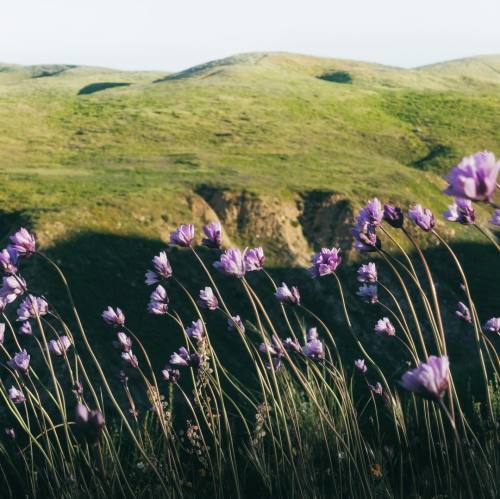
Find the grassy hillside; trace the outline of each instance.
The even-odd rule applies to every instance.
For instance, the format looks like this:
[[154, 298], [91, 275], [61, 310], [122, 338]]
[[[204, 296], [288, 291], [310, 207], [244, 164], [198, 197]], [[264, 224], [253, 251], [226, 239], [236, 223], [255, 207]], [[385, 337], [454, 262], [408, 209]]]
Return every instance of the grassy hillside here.
[[[404, 203], [421, 200], [439, 213], [446, 207], [447, 198], [441, 195], [443, 172], [464, 155], [485, 148], [500, 154], [500, 56], [486, 56], [408, 70], [358, 62], [284, 54], [247, 54], [212, 62], [176, 74], [128, 72], [97, 68], [62, 66], [0, 66], [0, 191], [2, 235], [23, 221], [35, 229], [44, 247], [50, 247], [70, 270], [84, 300], [89, 300], [89, 285], [104, 286], [101, 297], [92, 296], [92, 315], [105, 301], [134, 302], [132, 290], [126, 297], [124, 289], [130, 281], [140, 287], [143, 270], [151, 253], [162, 247], [170, 229], [182, 221], [222, 218], [230, 238], [237, 243], [264, 243], [275, 265], [303, 264], [312, 249], [324, 244], [340, 243], [349, 248], [349, 224], [358, 205], [373, 196]], [[441, 223], [446, 234], [457, 231], [458, 240], [466, 244], [479, 240], [475, 233]], [[92, 278], [87, 273], [99, 268], [98, 275]], [[107, 241], [109, 252], [99, 241]]]

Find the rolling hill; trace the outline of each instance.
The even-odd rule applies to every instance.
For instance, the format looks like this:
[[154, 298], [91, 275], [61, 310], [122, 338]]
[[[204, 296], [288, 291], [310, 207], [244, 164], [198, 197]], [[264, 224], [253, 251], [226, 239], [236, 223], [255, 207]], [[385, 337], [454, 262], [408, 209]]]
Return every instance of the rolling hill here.
[[[374, 196], [406, 204], [419, 200], [440, 214], [449, 200], [441, 194], [443, 172], [465, 155], [486, 148], [500, 154], [500, 56], [483, 56], [413, 69], [402, 69], [360, 62], [280, 53], [242, 54], [170, 74], [163, 72], [129, 72], [93, 67], [0, 65], [0, 228], [2, 237], [22, 222], [35, 230], [42, 245], [63, 263], [92, 324], [97, 324], [100, 309], [107, 303], [135, 306], [139, 288], [141, 307], [148, 295], [141, 285], [149, 257], [163, 247], [170, 229], [182, 222], [221, 219], [230, 240], [236, 244], [264, 244], [270, 264], [286, 272], [305, 263], [312, 250], [324, 245], [341, 244], [345, 250], [351, 246], [349, 226], [359, 205]], [[465, 247], [480, 240], [478, 234], [440, 221], [440, 229]], [[484, 248], [480, 259], [471, 263], [476, 271], [486, 271], [486, 260], [496, 255]], [[49, 280], [40, 291], [49, 292]], [[186, 279], [194, 279], [186, 269]]]

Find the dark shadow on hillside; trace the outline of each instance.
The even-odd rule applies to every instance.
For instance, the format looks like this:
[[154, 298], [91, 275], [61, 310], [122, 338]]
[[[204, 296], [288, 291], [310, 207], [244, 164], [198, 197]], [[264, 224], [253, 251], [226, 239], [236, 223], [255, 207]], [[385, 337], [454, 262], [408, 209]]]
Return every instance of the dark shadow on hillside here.
[[[150, 354], [155, 371], [159, 374], [172, 352], [184, 344], [180, 328], [169, 318], [152, 316], [145, 311], [152, 288], [144, 285], [144, 273], [149, 267], [151, 258], [166, 247], [162, 241], [97, 233], [83, 233], [48, 250], [49, 256], [59, 263], [68, 280], [88, 336], [107, 375], [122, 393], [116, 377], [122, 367], [119, 352], [111, 346], [116, 332], [100, 319], [101, 312], [109, 305], [122, 308], [127, 318], [127, 324], [139, 337]], [[456, 302], [464, 299], [453, 263], [443, 248], [426, 252], [436, 277], [448, 340], [450, 357], [460, 375], [460, 389], [480, 383], [476, 363], [471, 361], [475, 349], [472, 330], [455, 317]], [[350, 370], [354, 359], [361, 356], [346, 326], [334, 278], [311, 279], [302, 268], [282, 267], [268, 269], [277, 283], [285, 282], [299, 287], [304, 305], [319, 315], [333, 332], [345, 366]], [[345, 254], [345, 260], [338, 272], [344, 286], [348, 305], [355, 331], [375, 359], [385, 366], [390, 382], [397, 382], [409, 359], [401, 345], [390, 338], [379, 338], [372, 332], [375, 321], [388, 314], [378, 306], [364, 305], [357, 296], [356, 270], [359, 264], [350, 264]], [[493, 263], [497, 256], [494, 249], [482, 245], [465, 244], [456, 246], [457, 254], [462, 258], [482, 322], [498, 313], [499, 305], [497, 286], [500, 277], [498, 269]], [[248, 358], [237, 335], [228, 331], [226, 318], [219, 312], [204, 312], [212, 341], [223, 364], [248, 386], [252, 386], [254, 379]], [[76, 332], [76, 328], [61, 281], [42, 260], [33, 258], [23, 271], [33, 292], [46, 296], [57, 308]], [[251, 306], [238, 279], [226, 277], [214, 271], [213, 276], [233, 314], [239, 314], [247, 324], [248, 335], [256, 346], [262, 341], [249, 324], [255, 322]], [[200, 289], [211, 284], [188, 249], [167, 248], [175, 276], [196, 298]], [[255, 272], [248, 275], [248, 280], [261, 298], [263, 305], [275, 322], [278, 333], [283, 339], [290, 335], [274, 295], [274, 290], [263, 273]], [[171, 278], [166, 286], [170, 299], [170, 309], [179, 313], [185, 326], [196, 319], [196, 312], [180, 287]], [[404, 310], [408, 312], [401, 292], [387, 268], [380, 262], [379, 273], [381, 280], [392, 288]], [[303, 311], [287, 307], [291, 320], [295, 323], [295, 310], [299, 320], [307, 327], [320, 325]], [[137, 397], [142, 411], [149, 405], [135, 373], [130, 373], [131, 384], [138, 392]], [[200, 252], [209, 269], [217, 258], [217, 252], [200, 248]], [[429, 333], [425, 317], [416, 300], [424, 331]], [[135, 350], [143, 366], [144, 361], [137, 346]], [[15, 347], [6, 340], [6, 346], [10, 351]], [[393, 306], [387, 297], [382, 294], [384, 302]], [[17, 307], [11, 307], [9, 314], [14, 314]], [[79, 351], [85, 350], [80, 340]], [[430, 340], [430, 352], [435, 351]], [[319, 327], [321, 338], [326, 336]]]
[[326, 72], [316, 77], [318, 79], [330, 82], [345, 84], [351, 84], [353, 81], [352, 75], [346, 71], [340, 70], [334, 71]]
[[123, 82], [98, 82], [87, 85], [83, 87], [79, 90], [77, 95], [87, 95], [91, 94], [111, 88], [120, 87], [126, 87], [131, 85], [131, 83]]

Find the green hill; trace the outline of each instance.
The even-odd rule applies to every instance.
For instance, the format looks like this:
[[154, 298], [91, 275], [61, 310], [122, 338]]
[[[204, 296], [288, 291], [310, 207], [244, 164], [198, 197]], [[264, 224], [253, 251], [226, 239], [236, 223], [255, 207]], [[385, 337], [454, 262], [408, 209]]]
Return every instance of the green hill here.
[[[466, 154], [485, 148], [499, 153], [500, 135], [500, 56], [485, 56], [408, 70], [360, 62], [275, 53], [241, 55], [215, 61], [177, 73], [131, 72], [65, 65], [49, 66], [0, 66], [0, 198], [6, 212], [21, 211], [32, 220], [44, 243], [49, 245], [82, 230], [124, 234], [150, 238], [165, 237], [166, 229], [185, 219], [211, 217], [214, 211], [227, 222], [231, 238], [250, 231], [251, 220], [244, 227], [235, 225], [226, 212], [234, 209], [243, 192], [253, 209], [248, 218], [259, 217], [259, 210], [268, 213], [269, 225], [255, 229], [257, 238], [272, 233], [276, 226], [287, 227], [278, 246], [288, 246], [287, 255], [299, 256], [307, 246], [316, 246], [314, 228], [305, 226], [317, 204], [332, 210], [339, 201], [353, 206], [373, 195], [404, 202], [420, 199], [441, 211], [447, 201], [440, 194], [442, 172]], [[318, 236], [322, 243], [346, 235], [341, 229], [325, 235]], [[352, 208], [344, 210], [344, 219], [352, 215]]]
[[[170, 230], [180, 223], [194, 221], [198, 224], [219, 218], [231, 243], [263, 245], [276, 278], [300, 285], [306, 303], [342, 329], [341, 313], [334, 291], [318, 298], [318, 284], [305, 277], [302, 268], [315, 248], [339, 243], [345, 254], [342, 268], [354, 316], [374, 321], [377, 311], [368, 316], [355, 297], [354, 265], [356, 256], [345, 251], [351, 246], [350, 225], [359, 206], [372, 196], [405, 204], [419, 200], [440, 215], [449, 200], [441, 194], [443, 172], [467, 154], [486, 148], [500, 155], [500, 56], [486, 56], [408, 70], [352, 61], [270, 53], [240, 55], [198, 66], [178, 73], [116, 71], [109, 69], [63, 65], [29, 67], [0, 64], [0, 239], [22, 224], [35, 230], [42, 246], [64, 267], [91, 335], [101, 349], [111, 347], [98, 316], [107, 303], [124, 307], [131, 327], [137, 327], [161, 363], [177, 344], [178, 336], [144, 312], [149, 290], [142, 283], [151, 256], [164, 248]], [[442, 222], [438, 215], [441, 233], [452, 235], [471, 275], [481, 314], [494, 315], [497, 305], [494, 271], [498, 266], [494, 249], [476, 244], [484, 241], [476, 232]], [[463, 353], [463, 333], [453, 317], [460, 283], [449, 275], [449, 256], [437, 246], [429, 253], [436, 273], [450, 285], [448, 319]], [[207, 283], [196, 274], [190, 256], [173, 248], [169, 254], [177, 276], [195, 292]], [[37, 263], [27, 277], [36, 274], [34, 292], [48, 294], [64, 310], [64, 293]], [[225, 277], [215, 276], [230, 287], [228, 302], [241, 311], [241, 291]], [[180, 309], [186, 298], [170, 288], [173, 307]], [[229, 353], [235, 344], [222, 339], [224, 350]], [[269, 309], [276, 305], [266, 288]], [[160, 349], [157, 337], [167, 331]], [[479, 209], [479, 219], [486, 220], [486, 214]]]

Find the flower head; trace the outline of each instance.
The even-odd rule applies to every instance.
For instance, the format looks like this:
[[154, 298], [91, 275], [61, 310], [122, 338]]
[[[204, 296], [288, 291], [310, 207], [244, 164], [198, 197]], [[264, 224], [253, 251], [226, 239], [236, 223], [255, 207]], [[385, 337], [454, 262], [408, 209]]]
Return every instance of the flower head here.
[[300, 294], [298, 288], [294, 286], [290, 288], [283, 282], [282, 285], [276, 289], [275, 296], [280, 302], [285, 303], [292, 303], [290, 304], [300, 305]]
[[177, 245], [183, 247], [190, 247], [193, 243], [195, 231], [194, 230], [194, 225], [190, 224], [181, 224], [175, 231], [171, 232], [170, 237], [170, 244]]
[[150, 296], [150, 300], [148, 304], [148, 311], [153, 314], [158, 315], [164, 315], [168, 313], [168, 309], [169, 299], [167, 293], [165, 289], [162, 285], [158, 285], [155, 289]]
[[354, 363], [355, 368], [362, 374], [364, 374], [367, 372], [368, 368], [366, 365], [365, 360], [363, 359], [356, 359]]
[[79, 403], [76, 407], [75, 412], [75, 422], [89, 443], [93, 445], [99, 441], [105, 424], [105, 420], [103, 414], [98, 410], [93, 410], [89, 411], [85, 405]]
[[18, 334], [21, 335], [32, 335], [33, 333], [31, 324], [28, 320], [21, 322], [21, 325], [18, 330]]
[[325, 355], [323, 343], [317, 338], [313, 338], [306, 343], [302, 349], [303, 354], [307, 357], [313, 360], [320, 360], [324, 359]]
[[500, 226], [500, 209], [496, 209], [493, 213], [491, 219], [490, 218], [490, 223], [497, 226]]
[[384, 204], [384, 212], [383, 219], [391, 226], [395, 228], [401, 228], [404, 223], [404, 216], [401, 208], [388, 204]]
[[179, 370], [178, 369], [174, 369], [170, 367], [167, 367], [161, 371], [162, 376], [163, 380], [173, 384], [177, 382], [181, 375]]
[[245, 267], [247, 272], [255, 271], [259, 271], [263, 269], [265, 258], [264, 253], [262, 247], [255, 247], [257, 248], [248, 249], [245, 253], [244, 257], [245, 263]]
[[404, 388], [420, 395], [425, 398], [431, 399], [436, 401], [442, 399], [448, 388], [449, 384], [449, 364], [448, 357], [444, 356], [440, 357], [434, 356], [430, 356], [426, 362], [421, 362], [417, 368], [408, 371], [402, 376], [401, 384]]
[[222, 227], [220, 221], [215, 221], [204, 226], [202, 229], [206, 237], [202, 241], [204, 245], [210, 248], [220, 248], [222, 241]]
[[3, 278], [2, 282], [2, 286], [0, 289], [0, 297], [4, 298], [7, 303], [10, 303], [16, 300], [16, 298], [25, 292], [27, 288], [25, 280], [19, 276], [11, 275]]
[[217, 310], [219, 306], [217, 298], [213, 292], [212, 287], [205, 287], [204, 289], [200, 290], [199, 295], [198, 303], [202, 308], [210, 310]]
[[145, 277], [145, 281], [147, 285], [152, 285], [157, 283], [161, 278], [166, 279], [170, 278], [172, 275], [172, 269], [170, 263], [168, 259], [165, 251], [163, 251], [153, 258], [152, 262], [154, 270], [147, 270]]
[[394, 336], [395, 334], [395, 328], [391, 322], [387, 317], [384, 317], [377, 322], [374, 328], [376, 334], [386, 336]]
[[10, 246], [0, 251], [0, 268], [4, 273], [9, 274], [15, 274], [17, 271], [18, 253]]
[[27, 257], [35, 253], [36, 249], [36, 243], [35, 238], [26, 228], [20, 228], [14, 235], [10, 236], [11, 243], [10, 248], [12, 250], [19, 256], [25, 256]]
[[448, 195], [478, 201], [488, 202], [492, 199], [497, 187], [497, 178], [500, 167], [500, 161], [497, 161], [494, 154], [487, 151], [483, 151], [464, 158], [457, 166], [453, 167], [445, 178], [449, 185], [443, 192]]
[[[274, 368], [276, 371], [281, 365], [281, 359], [285, 354], [285, 349], [283, 344], [279, 338], [275, 335], [273, 335], [271, 344], [265, 342], [260, 344], [259, 349], [262, 355], [267, 358], [266, 367], [268, 369]], [[270, 356], [271, 362], [268, 361]]]
[[293, 339], [289, 337], [284, 340], [283, 343], [284, 348], [289, 352], [301, 353], [302, 352], [302, 348], [299, 342], [296, 338]]
[[458, 317], [466, 322], [470, 323], [473, 321], [472, 320], [469, 308], [462, 302], [458, 302], [458, 304], [456, 312], [455, 312]]
[[19, 404], [25, 402], [26, 399], [22, 391], [12, 386], [8, 391], [8, 395], [10, 400], [15, 404]]
[[321, 251], [312, 256], [311, 260], [312, 266], [308, 270], [308, 271], [312, 277], [322, 277], [334, 273], [342, 261], [339, 248], [334, 248], [330, 249], [326, 248], [322, 248]]
[[220, 260], [215, 262], [213, 265], [214, 267], [227, 275], [233, 276], [241, 278], [245, 275], [246, 269], [245, 257], [246, 255], [246, 250], [242, 252], [242, 251], [237, 248], [229, 248], [220, 256]]
[[360, 209], [358, 216], [356, 220], [358, 224], [367, 223], [376, 227], [379, 226], [383, 218], [384, 212], [381, 203], [378, 198], [374, 198], [369, 200], [365, 206]]
[[493, 317], [487, 321], [483, 327], [484, 331], [491, 332], [499, 334], [500, 332], [500, 317]]
[[195, 340], [198, 342], [202, 341], [204, 339], [205, 333], [204, 325], [200, 318], [197, 320], [192, 322], [190, 327], [186, 328], [186, 332], [190, 338]]
[[7, 362], [8, 366], [14, 369], [23, 373], [27, 373], [29, 369], [30, 360], [30, 356], [25, 349], [15, 354], [13, 358], [12, 358]]
[[377, 285], [372, 285], [364, 284], [358, 289], [357, 295], [360, 296], [363, 301], [367, 303], [373, 304], [378, 302], [378, 289]]
[[363, 252], [373, 252], [381, 248], [381, 243], [376, 234], [376, 227], [368, 222], [364, 222], [362, 223], [358, 222], [358, 224], [352, 228], [352, 233], [355, 238], [355, 242], [354, 246], [358, 251]]
[[245, 328], [241, 319], [239, 315], [238, 315], [230, 317], [227, 322], [229, 332], [230, 331], [235, 331], [239, 330], [242, 334], [243, 333], [245, 332]]
[[317, 339], [318, 339], [319, 335], [316, 327], [311, 327], [308, 331], [306, 337], [308, 342], [309, 341]]
[[123, 351], [121, 354], [121, 358], [124, 362], [128, 364], [133, 368], [137, 368], [138, 366], [138, 361], [137, 357], [133, 354], [131, 350], [127, 350], [129, 351]]
[[409, 209], [408, 215], [411, 220], [423, 230], [427, 232], [433, 229], [435, 225], [435, 218], [431, 211], [427, 208], [423, 208], [421, 204], [416, 204]]
[[117, 335], [117, 340], [113, 342], [113, 346], [120, 349], [125, 352], [127, 352], [131, 350], [132, 344], [132, 339], [123, 332], [118, 332]]
[[190, 362], [190, 355], [186, 348], [184, 347], [180, 347], [178, 351], [171, 354], [169, 362], [172, 365], [185, 366], [189, 366]]
[[362, 283], [373, 283], [377, 282], [378, 276], [376, 266], [374, 262], [368, 262], [370, 263], [361, 265], [357, 272], [357, 280]]
[[474, 224], [475, 220], [475, 211], [471, 201], [468, 199], [456, 198], [454, 203], [448, 206], [448, 210], [444, 212], [443, 216], [449, 221], [456, 222], [461, 224], [466, 225]]
[[111, 306], [107, 306], [109, 307], [103, 312], [101, 316], [104, 321], [108, 324], [117, 327], [122, 327], [125, 323], [125, 317], [121, 309], [117, 307], [115, 311]]
[[57, 356], [61, 356], [65, 355], [67, 351], [71, 346], [72, 344], [70, 340], [66, 335], [62, 335], [57, 339], [53, 339], [49, 341], [48, 347], [50, 352]]
[[370, 384], [368, 385], [371, 391], [376, 394], [378, 395], [382, 395], [383, 391], [383, 388], [380, 382], [378, 382], [373, 385]]
[[6, 427], [5, 429], [5, 433], [10, 439], [15, 440], [16, 436], [16, 433], [13, 427]]

